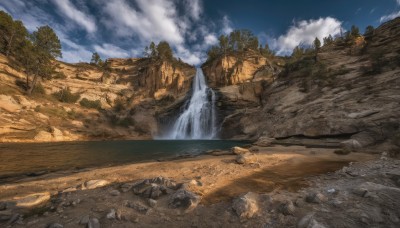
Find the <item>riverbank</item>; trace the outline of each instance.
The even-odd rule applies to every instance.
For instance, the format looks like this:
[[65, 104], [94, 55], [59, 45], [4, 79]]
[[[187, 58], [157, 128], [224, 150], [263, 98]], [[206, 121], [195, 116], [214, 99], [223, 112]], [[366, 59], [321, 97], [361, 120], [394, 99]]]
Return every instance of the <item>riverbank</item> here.
[[[376, 185], [368, 185], [360, 188], [372, 193], [377, 186], [388, 191], [389, 198], [399, 190], [392, 179], [395, 172], [399, 172], [400, 162], [396, 160], [381, 159], [375, 155], [358, 153], [343, 155], [335, 154], [333, 149], [311, 149], [297, 146], [289, 147], [276, 146], [251, 148], [254, 154], [242, 164], [238, 164], [237, 155], [212, 156], [208, 155], [172, 161], [152, 162], [89, 170], [77, 173], [67, 173], [59, 172], [23, 179], [17, 182], [0, 186], [0, 201], [7, 202], [7, 209], [0, 212], [5, 223], [11, 223], [16, 227], [43, 227], [56, 222], [66, 227], [85, 227], [88, 222], [93, 223], [99, 222], [102, 227], [131, 227], [134, 223], [135, 227], [163, 227], [167, 226], [182, 227], [259, 227], [267, 224], [271, 227], [291, 227], [299, 223], [302, 217], [309, 215], [303, 222], [324, 224], [328, 227], [342, 222], [361, 227], [365, 223], [372, 225], [387, 225], [398, 224], [399, 212], [392, 208], [393, 204], [375, 207], [374, 200], [380, 200], [379, 196], [368, 198], [363, 191], [361, 196], [353, 191], [366, 182], [374, 182]], [[361, 208], [355, 207], [355, 202], [360, 202]], [[254, 192], [243, 197], [247, 192]], [[139, 183], [148, 178], [147, 182]], [[372, 210], [375, 214], [369, 215]], [[334, 216], [329, 215], [334, 212]]]

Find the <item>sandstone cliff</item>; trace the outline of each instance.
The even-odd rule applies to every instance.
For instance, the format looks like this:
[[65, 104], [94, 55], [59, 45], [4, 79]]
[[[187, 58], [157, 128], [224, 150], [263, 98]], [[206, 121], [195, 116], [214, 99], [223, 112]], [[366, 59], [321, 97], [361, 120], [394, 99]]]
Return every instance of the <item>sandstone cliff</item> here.
[[[99, 139], [129, 139], [152, 138], [152, 134], [158, 134], [158, 123], [155, 115], [157, 111], [184, 97], [190, 88], [195, 69], [187, 64], [180, 62], [171, 62], [141, 58], [135, 59], [111, 59], [107, 61], [108, 69], [107, 72], [96, 66], [84, 63], [72, 64], [61, 62], [55, 62], [57, 72], [51, 80], [42, 80], [39, 85], [40, 91], [30, 97], [25, 95], [24, 89], [26, 77], [22, 68], [18, 68], [13, 60], [0, 55], [0, 141], [7, 142], [88, 140]], [[74, 94], [79, 94], [79, 99], [72, 103], [63, 103], [54, 98], [53, 94], [67, 88]], [[99, 108], [91, 108], [81, 104], [82, 99], [101, 103]]]
[[[371, 146], [385, 142], [392, 142], [399, 140], [400, 104], [400, 42], [400, 17], [377, 28], [371, 37], [362, 38], [349, 47], [339, 40], [332, 45], [324, 46], [314, 59], [306, 59], [293, 63], [287, 62], [284, 69], [291, 69], [278, 74], [279, 70], [271, 71], [271, 75], [262, 79], [263, 83], [259, 87], [255, 86], [256, 72], [255, 68], [262, 69], [263, 64], [254, 67], [255, 59], [251, 58], [243, 60], [243, 64], [229, 63], [235, 67], [233, 71], [236, 77], [224, 77], [228, 71], [227, 60], [221, 59], [216, 60], [203, 66], [204, 72], [214, 86], [218, 86], [221, 118], [221, 138], [229, 138], [256, 139], [262, 136], [284, 139], [283, 141], [302, 144], [317, 138], [319, 142], [325, 145], [336, 145], [340, 143], [350, 149]], [[270, 69], [270, 63], [263, 67]], [[232, 103], [242, 103], [234, 107]], [[236, 86], [236, 90], [231, 87]]]

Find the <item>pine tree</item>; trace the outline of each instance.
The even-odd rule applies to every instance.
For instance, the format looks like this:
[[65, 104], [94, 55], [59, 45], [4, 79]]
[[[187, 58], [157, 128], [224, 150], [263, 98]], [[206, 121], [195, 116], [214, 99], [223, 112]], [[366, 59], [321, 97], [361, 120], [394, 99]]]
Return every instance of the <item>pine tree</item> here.
[[320, 40], [316, 37], [313, 43], [314, 45], [315, 50], [317, 51], [321, 48], [321, 44]]
[[90, 63], [93, 64], [97, 65], [99, 66], [102, 61], [100, 55], [96, 52], [95, 51], [92, 55], [92, 57]]

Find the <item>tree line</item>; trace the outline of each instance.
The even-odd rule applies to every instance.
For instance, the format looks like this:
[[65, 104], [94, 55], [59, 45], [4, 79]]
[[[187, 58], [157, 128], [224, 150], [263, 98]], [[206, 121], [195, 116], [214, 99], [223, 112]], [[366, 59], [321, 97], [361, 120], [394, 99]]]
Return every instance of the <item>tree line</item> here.
[[[36, 31], [29, 33], [21, 21], [13, 19], [10, 15], [3, 11], [0, 11], [0, 52], [5, 55], [14, 59], [18, 64], [24, 68], [26, 75], [26, 90], [28, 95], [30, 95], [34, 89], [39, 77], [46, 78], [50, 78], [55, 71], [55, 67], [52, 63], [55, 59], [62, 56], [61, 47], [61, 43], [58, 37], [52, 28], [48, 26], [44, 26], [38, 27]], [[30, 82], [30, 77], [33, 80]]]
[[220, 56], [225, 56], [229, 54], [243, 54], [246, 50], [250, 50], [259, 51], [261, 55], [267, 56], [271, 56], [275, 54], [269, 49], [268, 43], [263, 47], [259, 42], [258, 38], [249, 30], [245, 29], [240, 30], [233, 30], [230, 34], [226, 35], [220, 35], [218, 39], [218, 44], [210, 48], [207, 53], [208, 57], [208, 61], [216, 58]]
[[375, 31], [374, 27], [370, 25], [366, 27], [365, 31], [363, 35], [361, 34], [359, 29], [357, 26], [353, 25], [350, 30], [339, 36], [335, 38], [332, 37], [332, 35], [323, 38], [323, 45], [320, 40], [316, 37], [312, 45], [313, 46], [306, 47], [302, 45], [298, 45], [293, 49], [291, 57], [297, 59], [298, 59], [305, 55], [316, 54], [317, 54], [320, 49], [324, 46], [329, 46], [336, 43], [339, 44], [339, 43], [345, 46], [350, 46], [354, 44], [357, 38], [361, 37], [363, 36], [367, 41], [373, 35]]

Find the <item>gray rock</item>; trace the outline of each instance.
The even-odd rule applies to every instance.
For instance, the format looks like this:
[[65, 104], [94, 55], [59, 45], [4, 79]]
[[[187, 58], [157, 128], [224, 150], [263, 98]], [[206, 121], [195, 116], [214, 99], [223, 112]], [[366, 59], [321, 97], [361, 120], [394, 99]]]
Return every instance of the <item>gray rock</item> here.
[[84, 215], [86, 216], [82, 217], [79, 223], [79, 224], [83, 225], [87, 225], [89, 223], [90, 219], [89, 215]]
[[351, 139], [341, 142], [340, 143], [341, 147], [343, 147], [345, 149], [352, 151], [358, 150], [358, 149], [362, 148], [362, 145], [355, 139]]
[[153, 208], [156, 207], [157, 203], [157, 201], [153, 199], [148, 199], [148, 202], [149, 206]]
[[321, 203], [327, 201], [327, 199], [322, 193], [316, 192], [311, 192], [313, 193], [309, 193], [306, 197], [305, 200], [307, 201], [305, 202], [312, 203], [318, 203], [316, 204]]
[[125, 183], [120, 186], [122, 192], [126, 192], [130, 191], [135, 183]]
[[7, 220], [11, 219], [12, 215], [13, 215], [11, 211], [9, 210], [3, 210], [5, 211], [0, 211], [0, 221], [9, 221]]
[[87, 226], [87, 228], [100, 228], [100, 223], [98, 219], [96, 218], [91, 218], [88, 223]]
[[279, 206], [279, 210], [282, 214], [287, 215], [293, 215], [296, 209], [292, 201], [288, 201], [284, 203]]
[[7, 208], [7, 204], [4, 202], [0, 202], [0, 211], [6, 210]]
[[193, 209], [198, 205], [201, 200], [201, 197], [192, 192], [189, 191], [184, 189], [180, 189], [174, 193], [169, 199], [169, 206], [172, 208], [180, 208], [186, 210], [184, 211], [189, 211]]
[[106, 218], [109, 219], [116, 219], [116, 213], [115, 209], [111, 209], [109, 213], [107, 213]]
[[117, 190], [112, 190], [111, 192], [110, 190], [110, 195], [115, 196], [119, 196], [120, 194], [121, 193]]
[[247, 154], [241, 154], [237, 155], [236, 160], [237, 163], [240, 164], [252, 164], [257, 162], [257, 158], [256, 155], [249, 153], [245, 153]]
[[164, 195], [168, 193], [168, 189], [176, 189], [177, 187], [176, 183], [167, 178], [161, 177], [156, 177], [158, 178], [148, 179], [144, 180], [135, 184], [132, 188], [134, 193], [142, 196], [148, 198], [156, 199], [162, 195]]
[[58, 223], [53, 223], [49, 225], [48, 224], [47, 228], [63, 228], [63, 225], [62, 225]]
[[302, 218], [300, 220], [297, 225], [297, 228], [326, 228], [326, 227], [318, 222], [314, 219], [315, 213], [310, 213], [308, 214]]
[[251, 218], [256, 215], [257, 215], [259, 211], [258, 200], [258, 194], [257, 194], [250, 192], [234, 200], [232, 206], [233, 209], [240, 218]]
[[247, 149], [239, 147], [233, 147], [232, 149], [231, 147], [231, 152], [234, 154], [239, 155], [249, 153], [251, 152]]
[[127, 202], [126, 206], [130, 208], [132, 208], [141, 213], [146, 214], [149, 212], [149, 208], [138, 202]]
[[102, 187], [109, 184], [110, 183], [106, 180], [90, 180], [86, 182], [85, 181], [84, 188], [85, 189], [93, 189], [97, 188]]

